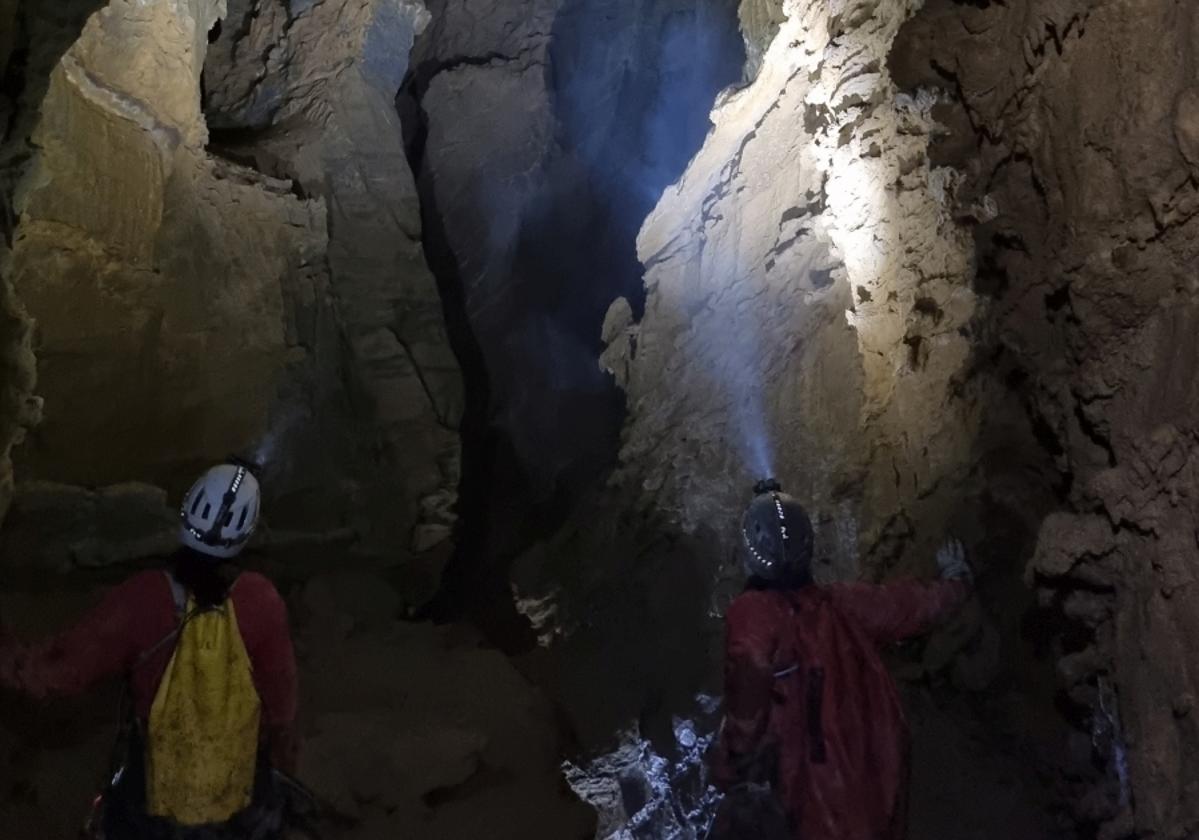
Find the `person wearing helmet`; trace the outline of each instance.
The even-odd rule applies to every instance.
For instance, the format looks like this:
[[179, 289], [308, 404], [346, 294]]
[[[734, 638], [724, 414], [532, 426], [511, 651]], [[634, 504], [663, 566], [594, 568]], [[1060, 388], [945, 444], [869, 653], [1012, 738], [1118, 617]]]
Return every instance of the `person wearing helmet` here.
[[960, 542], [950, 539], [937, 555], [942, 580], [930, 583], [908, 581], [877, 585], [861, 583], [815, 584], [812, 577], [813, 529], [805, 509], [774, 482], [763, 482], [741, 521], [741, 555], [749, 580], [746, 590], [733, 601], [726, 614], [725, 717], [712, 761], [713, 780], [730, 794], [718, 814], [713, 836], [826, 840], [901, 840], [905, 835], [908, 734], [897, 688], [880, 656], [880, 648], [923, 633], [966, 601], [973, 580]]
[[243, 550], [259, 523], [259, 485], [247, 464], [229, 463], [210, 468], [192, 487], [181, 506], [180, 544], [167, 571], [143, 571], [115, 587], [79, 622], [50, 640], [22, 644], [5, 633], [0, 642], [0, 685], [37, 699], [80, 693], [107, 677], [122, 675], [127, 679], [128, 721], [101, 813], [94, 815], [93, 836], [106, 840], [271, 837], [277, 828], [277, 809], [263, 803], [274, 769], [293, 773], [297, 756], [294, 728], [297, 709], [296, 666], [285, 606], [274, 586], [263, 575], [237, 571], [229, 562]]

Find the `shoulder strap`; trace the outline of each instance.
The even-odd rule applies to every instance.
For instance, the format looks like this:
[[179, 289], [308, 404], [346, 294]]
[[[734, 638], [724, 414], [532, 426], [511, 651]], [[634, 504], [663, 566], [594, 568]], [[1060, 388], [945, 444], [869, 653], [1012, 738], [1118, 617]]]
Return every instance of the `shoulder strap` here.
[[[773, 675], [775, 679], [783, 679], [794, 675], [800, 673], [802, 664], [797, 661], [793, 663], [776, 670]], [[787, 603], [791, 610], [791, 620], [788, 625], [788, 632], [795, 634], [795, 624], [800, 614], [800, 610], [798, 606], [791, 597], [784, 596]]]
[[170, 588], [174, 604], [176, 617], [181, 619], [186, 609], [187, 601], [187, 589], [175, 577], [170, 571], [163, 571], [166, 577]]
[[141, 668], [147, 661], [164, 647], [177, 639], [186, 624], [195, 615], [195, 611], [190, 613], [186, 612], [188, 597], [187, 589], [167, 570], [165, 574], [170, 589], [176, 618], [176, 625], [156, 643], [145, 650], [136, 658], [130, 670], [132, 672]]

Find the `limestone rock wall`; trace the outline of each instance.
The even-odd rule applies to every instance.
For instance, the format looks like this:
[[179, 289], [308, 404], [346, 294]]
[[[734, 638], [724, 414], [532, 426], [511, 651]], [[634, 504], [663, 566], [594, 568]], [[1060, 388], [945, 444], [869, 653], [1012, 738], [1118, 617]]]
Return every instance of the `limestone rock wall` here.
[[1194, 264], [1199, 240], [1194, 107], [1199, 14], [1192, 4], [1111, 0], [1039, 0], [968, 5], [928, 2], [896, 49], [896, 72], [905, 86], [943, 90], [942, 121], [955, 130], [933, 153], [968, 173], [959, 203], [992, 208], [977, 230], [980, 288], [991, 301], [978, 354], [997, 394], [975, 456], [1017, 532], [1039, 534], [1027, 574], [1044, 607], [1035, 626], [1058, 661], [1058, 701], [1076, 727], [1071, 743], [1074, 766], [1100, 768], [1078, 774], [1067, 792], [1080, 823], [1109, 836], [1184, 837], [1195, 833], [1199, 818], [1194, 791], [1196, 656], [1190, 640], [1194, 627], [1196, 448]]
[[[407, 564], [416, 600], [429, 597], [448, 549], [458, 477], [457, 433], [461, 388], [435, 282], [424, 264], [415, 192], [392, 99], [407, 67], [407, 50], [428, 17], [420, 3], [250, 7], [243, 2], [135, 3], [115, 1], [98, 10], [77, 10], [82, 32], [27, 11], [23, 19], [33, 56], [15, 79], [27, 87], [13, 111], [13, 141], [5, 147], [18, 225], [3, 270], [12, 287], [7, 306], [13, 376], [7, 377], [3, 440], [37, 418], [40, 402], [30, 400], [29, 348], [35, 348], [44, 420], [17, 454], [20, 479], [70, 486], [103, 487], [136, 480], [179, 493], [198, 468], [233, 451], [266, 460], [269, 521], [275, 533], [356, 534], [362, 550]], [[43, 508], [34, 486], [20, 520], [38, 533], [24, 514]], [[51, 40], [65, 40], [62, 54], [41, 57]], [[31, 343], [20, 319], [25, 311], [37, 326]], [[46, 63], [44, 89], [32, 69]], [[25, 126], [32, 137], [27, 147], [15, 133]]]
[[100, 0], [71, 0], [51, 7], [8, 0], [0, 4], [0, 76], [5, 82], [0, 98], [0, 521], [12, 499], [14, 479], [11, 461], [12, 446], [24, 439], [27, 428], [37, 422], [41, 405], [32, 392], [36, 378], [36, 365], [31, 350], [31, 321], [14, 292], [8, 265], [16, 221], [12, 195], [29, 156], [28, 142], [36, 117], [38, 104], [45, 93], [53, 67], [76, 38], [90, 14], [100, 5]]

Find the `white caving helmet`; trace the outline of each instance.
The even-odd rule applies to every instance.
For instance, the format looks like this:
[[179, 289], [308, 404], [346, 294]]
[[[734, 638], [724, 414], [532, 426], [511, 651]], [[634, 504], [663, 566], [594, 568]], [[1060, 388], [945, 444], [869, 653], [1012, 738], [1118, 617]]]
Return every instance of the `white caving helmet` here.
[[242, 551], [257, 527], [260, 503], [260, 493], [258, 481], [246, 466], [227, 463], [209, 469], [192, 487], [185, 497], [181, 510], [181, 541], [183, 545], [203, 554], [220, 559], [235, 557]]

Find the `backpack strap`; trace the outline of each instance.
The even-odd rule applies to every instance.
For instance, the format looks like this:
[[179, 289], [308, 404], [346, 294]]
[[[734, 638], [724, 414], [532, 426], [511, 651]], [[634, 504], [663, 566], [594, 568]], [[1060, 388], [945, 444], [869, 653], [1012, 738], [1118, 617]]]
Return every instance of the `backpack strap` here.
[[174, 642], [178, 637], [187, 623], [195, 616], [198, 610], [186, 613], [188, 594], [186, 588], [169, 572], [164, 572], [170, 589], [176, 618], [176, 625], [157, 642], [141, 653], [135, 660], [130, 669], [130, 673], [138, 670], [152, 657], [167, 645]]
[[[801, 673], [802, 669], [802, 665], [798, 661], [790, 665], [786, 666], [774, 671], [773, 676], [776, 680], [783, 679]], [[792, 614], [791, 616], [792, 620], [788, 625], [788, 629], [794, 637], [795, 631], [795, 622], [798, 618], [800, 614], [799, 608], [790, 597], [786, 597], [787, 603], [791, 608]]]
[[175, 577], [170, 571], [163, 571], [166, 577], [170, 588], [174, 604], [176, 617], [182, 620], [187, 604], [187, 589]]

